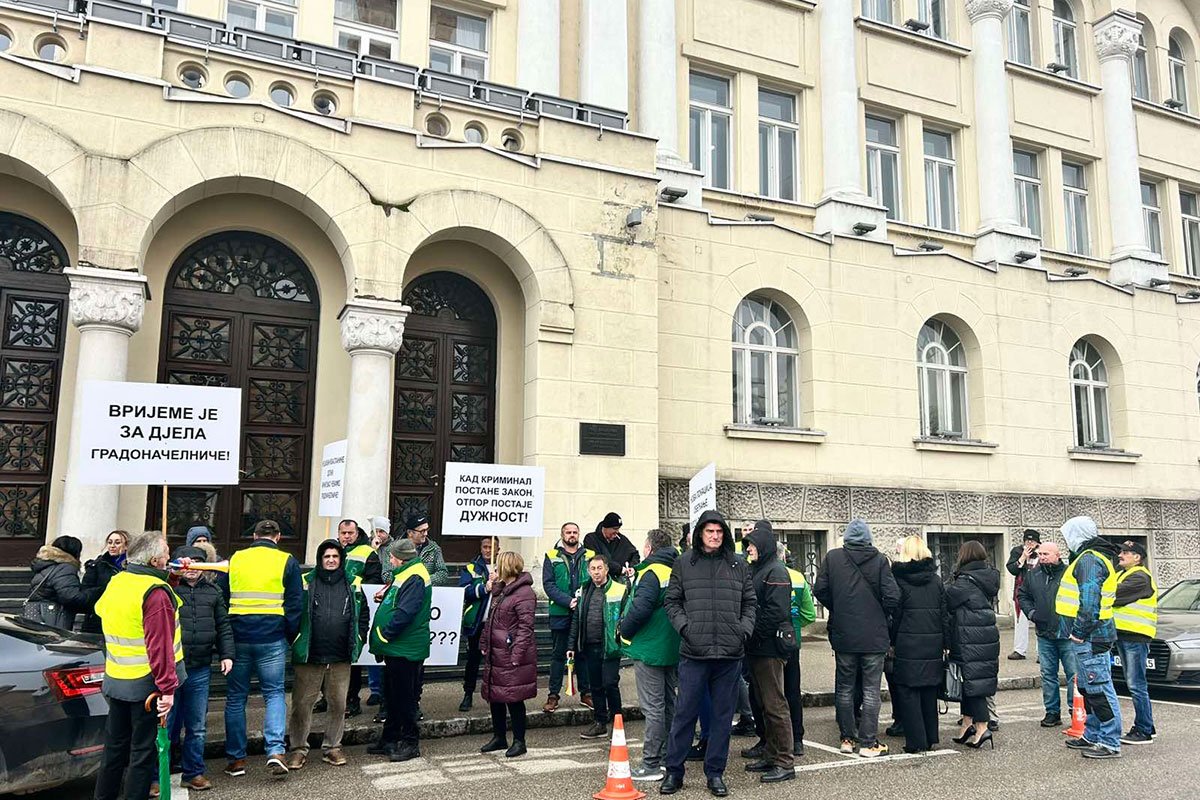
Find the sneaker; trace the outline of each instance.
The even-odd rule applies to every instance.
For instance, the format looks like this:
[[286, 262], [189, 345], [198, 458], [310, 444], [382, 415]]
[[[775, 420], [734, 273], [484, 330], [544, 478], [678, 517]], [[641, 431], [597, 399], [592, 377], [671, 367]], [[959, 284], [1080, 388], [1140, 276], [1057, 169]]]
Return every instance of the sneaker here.
[[289, 771], [300, 770], [305, 766], [307, 756], [299, 751], [293, 751], [286, 756], [285, 765]]
[[543, 713], [554, 713], [559, 707], [560, 696], [556, 694], [550, 694], [547, 699], [542, 708]]
[[600, 739], [608, 736], [608, 725], [597, 722], [595, 722], [579, 735], [581, 739]]
[[347, 759], [340, 748], [332, 748], [324, 753], [322, 757], [323, 761], [333, 766], [343, 766], [347, 764]]
[[1068, 738], [1064, 743], [1067, 748], [1077, 750], [1086, 750], [1096, 746], [1091, 742], [1082, 737], [1077, 738]]
[[155, 782], [151, 784], [149, 791], [149, 798], [152, 800], [157, 800], [161, 795], [159, 783]]
[[639, 766], [632, 770], [631, 774], [633, 781], [639, 781], [654, 782], [663, 780], [665, 777], [665, 771], [660, 767], [649, 767]]
[[403, 762], [418, 758], [421, 756], [418, 748], [409, 744], [408, 746], [397, 747], [390, 757], [390, 762]]
[[589, 708], [593, 708], [593, 703], [592, 699], [591, 694], [585, 692], [580, 695], [580, 700], [581, 704]]
[[1027, 660], [1025, 655], [1015, 651], [1014, 651], [1007, 656], [1007, 660]]
[[246, 759], [236, 759], [229, 761], [224, 771], [227, 776], [234, 777], [241, 777], [246, 775]]
[[371, 706], [379, 706], [381, 703], [381, 696], [377, 693], [371, 693], [366, 701], [366, 705]]
[[1119, 750], [1114, 750], [1102, 745], [1096, 744], [1089, 748], [1081, 751], [1081, 755], [1085, 758], [1094, 759], [1111, 759], [1120, 758], [1121, 754]]
[[1040, 726], [1044, 728], [1057, 727], [1061, 725], [1061, 717], [1056, 714], [1047, 713], [1040, 722]]
[[387, 715], [385, 711], [381, 710], [375, 714], [372, 720], [374, 724], [381, 724], [387, 721]]
[[742, 736], [752, 736], [756, 735], [753, 718], [745, 716], [741, 716], [738, 721], [731, 729], [731, 735]]
[[865, 758], [872, 758], [881, 756], [885, 756], [889, 754], [889, 749], [888, 745], [877, 741], [875, 744], [869, 747], [859, 747], [858, 756]]
[[204, 791], [212, 789], [212, 782], [203, 775], [199, 775], [188, 780], [182, 781], [183, 787], [193, 791]]
[[1124, 744], [1138, 745], [1145, 744], [1149, 744], [1153, 742], [1153, 737], [1135, 728], [1132, 728], [1128, 733], [1121, 737], [1120, 741]]
[[277, 778], [283, 778], [287, 776], [289, 769], [284, 760], [283, 754], [273, 754], [268, 756], [266, 764], [268, 772], [273, 776]]
[[840, 752], [844, 754], [854, 754], [856, 745], [851, 739], [841, 739]]

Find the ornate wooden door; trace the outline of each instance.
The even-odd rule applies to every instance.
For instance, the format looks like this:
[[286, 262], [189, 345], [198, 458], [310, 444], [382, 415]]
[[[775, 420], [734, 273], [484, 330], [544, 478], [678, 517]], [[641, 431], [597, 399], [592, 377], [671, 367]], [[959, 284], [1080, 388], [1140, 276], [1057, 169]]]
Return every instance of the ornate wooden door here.
[[[169, 383], [243, 388], [241, 484], [228, 487], [170, 487], [168, 507], [168, 532], [172, 546], [182, 541], [189, 526], [205, 523], [214, 529], [218, 552], [225, 557], [251, 540], [254, 524], [263, 518], [276, 520], [284, 534], [280, 545], [302, 559], [307, 531], [319, 302], [313, 278], [299, 256], [278, 241], [258, 234], [231, 230], [202, 239], [186, 250], [175, 263], [168, 278], [164, 307], [159, 381]], [[147, 526], [161, 527], [161, 497], [157, 487], [151, 487], [147, 507]]]
[[56, 417], [61, 381], [62, 356], [67, 324], [68, 282], [62, 271], [69, 263], [64, 247], [50, 231], [33, 220], [18, 215], [0, 212], [0, 360], [0, 566], [27, 565], [46, 536], [46, 521], [53, 462]]
[[433, 272], [417, 278], [405, 291], [403, 302], [413, 308], [405, 324], [404, 341], [396, 359], [390, 515], [394, 531], [401, 529], [408, 514], [427, 513], [432, 517], [431, 530], [443, 546], [447, 560], [464, 561], [478, 553], [477, 540], [441, 539], [442, 478], [446, 461], [491, 463], [494, 458], [494, 427], [496, 364], [496, 318], [490, 300], [474, 282], [453, 272]]

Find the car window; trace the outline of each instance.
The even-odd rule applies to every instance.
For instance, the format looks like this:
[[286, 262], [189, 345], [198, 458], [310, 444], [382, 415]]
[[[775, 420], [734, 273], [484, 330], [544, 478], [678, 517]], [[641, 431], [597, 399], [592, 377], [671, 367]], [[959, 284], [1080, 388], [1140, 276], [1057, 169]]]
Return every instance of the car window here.
[[1160, 610], [1167, 611], [1200, 611], [1200, 581], [1190, 580], [1178, 583], [1162, 595], [1159, 604]]

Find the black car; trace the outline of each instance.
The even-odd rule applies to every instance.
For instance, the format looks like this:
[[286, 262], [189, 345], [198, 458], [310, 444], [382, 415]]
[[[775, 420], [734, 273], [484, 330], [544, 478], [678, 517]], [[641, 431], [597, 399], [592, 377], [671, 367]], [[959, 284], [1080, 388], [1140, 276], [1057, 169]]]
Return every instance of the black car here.
[[77, 634], [7, 614], [0, 614], [0, 794], [41, 790], [91, 775], [98, 769], [104, 745], [104, 734], [108, 705], [101, 693], [104, 671], [102, 636], [87, 634]]
[[[1179, 582], [1160, 595], [1156, 635], [1150, 644], [1146, 668], [1147, 684], [1175, 688], [1200, 689], [1200, 579], [1190, 579]], [[1114, 680], [1123, 681], [1119, 655], [1114, 654], [1113, 672]]]

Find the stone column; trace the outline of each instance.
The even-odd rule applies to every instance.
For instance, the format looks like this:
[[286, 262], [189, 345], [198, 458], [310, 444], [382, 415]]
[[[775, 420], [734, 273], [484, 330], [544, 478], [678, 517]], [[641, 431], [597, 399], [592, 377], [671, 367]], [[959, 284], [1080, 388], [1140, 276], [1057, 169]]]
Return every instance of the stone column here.
[[1094, 25], [1097, 54], [1101, 65], [1102, 105], [1109, 204], [1108, 213], [1112, 240], [1110, 281], [1118, 284], [1147, 283], [1151, 278], [1167, 278], [1166, 265], [1148, 251], [1143, 227], [1136, 123], [1132, 102], [1131, 61], [1136, 51], [1141, 24], [1132, 13], [1117, 9]]
[[348, 301], [339, 316], [342, 345], [350, 355], [351, 363], [347, 410], [347, 450], [343, 507], [343, 517], [355, 519], [366, 530], [368, 516], [389, 514], [390, 462], [395, 355], [401, 347], [405, 320], [410, 308], [394, 302], [360, 299]]
[[676, 0], [642, 0], [638, 5], [637, 117], [638, 131], [658, 138], [656, 161], [674, 166], [682, 163], [679, 153], [679, 119], [677, 66], [678, 48], [676, 33]]
[[618, 110], [628, 110], [628, 29], [626, 0], [581, 0], [580, 15], [580, 98], [583, 102]]
[[534, 92], [556, 96], [560, 94], [560, 31], [561, 27], [560, 0], [521, 0], [518, 9], [517, 83], [521, 88]]
[[126, 380], [130, 337], [141, 327], [148, 292], [146, 278], [138, 273], [86, 267], [64, 270], [70, 282], [69, 311], [71, 322], [80, 330], [69, 445], [68, 463], [58, 532], [80, 537], [85, 555], [99, 552], [108, 533], [117, 527], [120, 486], [114, 485], [85, 485], [78, 481], [78, 452], [81, 438], [82, 394], [86, 381], [122, 381]]
[[1011, 262], [1018, 251], [1024, 250], [1036, 255], [1028, 263], [1037, 264], [1040, 260], [1040, 241], [1020, 226], [1016, 208], [1007, 75], [1005, 65], [1006, 53], [1003, 29], [1004, 18], [1011, 10], [1013, 0], [967, 0], [966, 11], [972, 27], [972, 62], [974, 82], [974, 123], [979, 193], [979, 226], [975, 251], [976, 259], [987, 263], [1000, 261]]
[[823, 192], [817, 206], [814, 230], [820, 234], [856, 235], [852, 228], [857, 224], [875, 225], [874, 231], [863, 234], [868, 238], [886, 240], [886, 210], [876, 204], [866, 195], [862, 165], [863, 140], [859, 133], [862, 129], [857, 83], [855, 18], [856, 0], [822, 0], [817, 7], [820, 52], [819, 87], [821, 102]]

